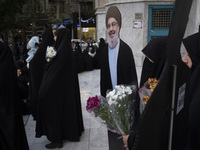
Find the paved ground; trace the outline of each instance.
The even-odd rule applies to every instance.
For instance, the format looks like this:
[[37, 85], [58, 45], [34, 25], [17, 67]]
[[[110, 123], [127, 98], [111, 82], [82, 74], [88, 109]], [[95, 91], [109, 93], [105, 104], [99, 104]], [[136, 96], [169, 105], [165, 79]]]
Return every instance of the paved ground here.
[[[100, 80], [100, 71], [98, 70], [92, 70], [94, 71], [90, 71], [84, 72], [79, 74], [79, 81], [81, 96], [82, 109], [84, 124], [85, 130], [82, 135], [80, 141], [81, 142], [72, 142], [66, 141], [63, 146], [64, 147], [59, 150], [108, 150], [108, 143], [107, 130], [104, 125], [102, 125], [89, 114], [86, 110], [86, 103], [87, 99], [91, 96], [99, 95], [100, 93], [100, 84], [99, 86]], [[30, 114], [26, 116], [23, 116], [25, 124], [25, 128], [29, 145], [30, 149], [31, 150], [45, 150], [45, 144], [48, 144], [49, 142], [46, 137], [47, 136], [44, 136], [40, 138], [35, 138], [35, 122]], [[136, 68], [139, 75], [140, 77], [140, 68]]]

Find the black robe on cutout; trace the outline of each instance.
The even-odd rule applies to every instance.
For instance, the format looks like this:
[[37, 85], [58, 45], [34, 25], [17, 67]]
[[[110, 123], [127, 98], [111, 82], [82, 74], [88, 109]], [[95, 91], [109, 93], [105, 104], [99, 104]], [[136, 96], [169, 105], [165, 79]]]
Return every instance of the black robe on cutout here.
[[36, 137], [40, 137], [45, 134], [50, 142], [60, 143], [64, 141], [62, 140], [78, 141], [80, 140], [80, 136], [84, 130], [83, 123], [80, 98], [80, 92], [78, 78], [75, 67], [74, 63], [75, 59], [73, 58], [70, 38], [67, 29], [61, 28], [56, 32], [57, 36], [57, 39], [55, 44], [55, 48], [57, 52], [56, 57], [46, 64], [46, 66], [42, 82], [40, 88], [39, 93], [38, 112], [38, 116], [36, 124]]
[[46, 53], [46, 50], [47, 46], [52, 46], [54, 42], [54, 39], [52, 31], [49, 29], [45, 29], [43, 33], [42, 34], [42, 43], [31, 61], [30, 62], [29, 67], [30, 65], [30, 94], [32, 114], [35, 120], [36, 118], [37, 120], [37, 112], [38, 94], [39, 90], [42, 79], [44, 72], [46, 61], [45, 57]]
[[0, 76], [0, 149], [3, 150], [29, 150], [23, 121], [22, 116], [21, 110], [20, 103], [19, 89], [17, 81], [17, 73], [11, 50], [7, 45], [1, 42], [0, 43], [0, 71], [1, 69]]
[[[120, 39], [120, 43], [119, 50], [117, 64], [117, 83], [118, 85], [122, 84], [126, 84], [130, 85], [133, 84], [137, 86], [137, 77], [134, 59], [133, 54], [131, 49], [126, 43], [121, 40]], [[101, 76], [100, 80], [101, 88], [101, 95], [105, 97], [106, 95], [106, 91], [112, 89], [113, 89], [111, 79], [109, 66], [108, 53], [108, 43], [101, 52]], [[122, 139], [117, 139], [120, 135], [108, 131], [109, 145], [109, 149], [112, 150], [120, 150], [125, 149], [124, 146]], [[137, 106], [137, 102], [135, 104], [136, 108]], [[134, 121], [137, 121], [135, 118]], [[137, 113], [136, 116], [138, 115]]]

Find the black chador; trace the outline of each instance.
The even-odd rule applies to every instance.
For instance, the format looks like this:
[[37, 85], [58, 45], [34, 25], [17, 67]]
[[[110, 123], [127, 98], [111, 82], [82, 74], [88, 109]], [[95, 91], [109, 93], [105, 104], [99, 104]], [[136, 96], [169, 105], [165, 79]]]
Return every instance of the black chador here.
[[54, 42], [53, 35], [52, 31], [49, 29], [45, 29], [43, 33], [42, 34], [42, 42], [39, 48], [33, 58], [30, 62], [30, 95], [32, 110], [32, 114], [35, 120], [37, 117], [37, 112], [38, 94], [39, 90], [42, 79], [44, 73], [45, 63], [46, 65], [46, 60], [45, 58], [47, 46], [52, 46]]
[[0, 149], [3, 150], [29, 150], [23, 122], [20, 104], [21, 104], [21, 101], [19, 93], [19, 89], [17, 81], [17, 72], [13, 58], [11, 51], [11, 49], [5, 44], [1, 42], [0, 43], [0, 71], [1, 69], [0, 76]]
[[73, 58], [70, 37], [70, 35], [66, 28], [60, 28], [56, 33], [57, 39], [55, 45], [55, 49], [57, 52], [56, 56], [51, 61], [46, 64], [45, 70], [42, 82], [40, 88], [39, 93], [38, 112], [38, 116], [36, 126], [36, 137], [41, 137], [42, 135], [46, 135], [48, 139], [53, 143], [58, 143], [62, 144], [63, 140], [76, 141], [80, 141], [80, 136], [84, 130], [83, 123], [80, 98], [80, 92], [78, 78], [74, 64], [75, 59]]
[[200, 71], [200, 32], [198, 32], [188, 37], [183, 40], [183, 43], [187, 51], [188, 52], [193, 64], [192, 66], [191, 79], [190, 95], [189, 100], [190, 100], [189, 115], [189, 132], [188, 137], [187, 150], [196, 150], [200, 149], [200, 143], [199, 145], [200, 137], [200, 120], [199, 116], [200, 112], [200, 98], [199, 100], [200, 94], [200, 77], [199, 79]]
[[[145, 58], [143, 64], [141, 78], [140, 83], [140, 87], [144, 85], [144, 84], [148, 79], [149, 78], [156, 78], [159, 80], [160, 77], [165, 63], [166, 57], [166, 53], [167, 37], [159, 37], [155, 39], [152, 39], [142, 50], [142, 51], [145, 56]], [[131, 150], [135, 139], [135, 132], [131, 132], [128, 139], [128, 146]], [[138, 99], [139, 101], [139, 97], [137, 97]]]
[[153, 39], [146, 45], [142, 51], [145, 56], [145, 58], [143, 64], [141, 78], [140, 82], [140, 86], [144, 86], [143, 85], [148, 79], [149, 78], [155, 78], [159, 79], [161, 74], [163, 70], [164, 65], [166, 58], [166, 49], [167, 41], [168, 37], [159, 37], [155, 39]]

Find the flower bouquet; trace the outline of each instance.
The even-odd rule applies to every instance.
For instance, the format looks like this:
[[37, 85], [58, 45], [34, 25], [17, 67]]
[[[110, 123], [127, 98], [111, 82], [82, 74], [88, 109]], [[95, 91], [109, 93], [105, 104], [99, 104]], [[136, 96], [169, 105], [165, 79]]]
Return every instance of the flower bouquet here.
[[93, 51], [92, 47], [89, 47], [88, 55], [92, 57], [94, 57], [96, 53], [97, 52], [91, 52]]
[[140, 114], [141, 112], [141, 115], [144, 110], [146, 105], [152, 94], [158, 83], [158, 80], [155, 78], [149, 78], [139, 90], [140, 102]]
[[111, 114], [121, 135], [127, 134], [126, 135], [130, 134], [131, 121], [131, 109], [135, 99], [134, 95], [136, 90], [136, 86], [132, 85], [133, 86], [118, 85], [114, 87], [116, 88], [115, 89], [107, 93], [106, 97], [108, 101], [109, 107], [110, 105]]
[[119, 132], [116, 125], [114, 120], [111, 114], [111, 109], [110, 111], [109, 105], [106, 99], [102, 96], [97, 96], [97, 95], [94, 97], [89, 97], [89, 100], [88, 98], [87, 103], [86, 110], [100, 122], [106, 125], [108, 129], [109, 130], [115, 133], [119, 133]]
[[54, 48], [55, 47], [49, 46], [47, 46], [46, 55], [46, 60], [49, 62], [55, 57], [57, 53]]
[[101, 96], [96, 96], [88, 99], [87, 102], [86, 110], [94, 116], [103, 122], [107, 126], [110, 131], [120, 134], [128, 134], [130, 133], [131, 119], [131, 106], [135, 100], [134, 98], [136, 89], [135, 85], [130, 86], [118, 85], [119, 86], [115, 86], [115, 89], [107, 92], [106, 98], [105, 98]]

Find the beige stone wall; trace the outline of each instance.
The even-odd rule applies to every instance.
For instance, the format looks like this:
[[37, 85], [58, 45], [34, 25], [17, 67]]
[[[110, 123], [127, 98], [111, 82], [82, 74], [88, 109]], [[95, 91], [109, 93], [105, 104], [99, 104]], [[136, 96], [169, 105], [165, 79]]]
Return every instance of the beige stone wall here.
[[[147, 44], [148, 28], [148, 8], [149, 4], [172, 4], [174, 0], [168, 1], [158, 1], [160, 2], [153, 0], [149, 1], [145, 0], [114, 0], [107, 0], [107, 3], [104, 4], [104, 8], [103, 10], [101, 6], [96, 8], [97, 30], [97, 40], [101, 37], [107, 37], [105, 22], [105, 14], [107, 9], [112, 5], [114, 5], [118, 7], [121, 13], [122, 17], [122, 26], [120, 32], [120, 38], [128, 44], [131, 48], [133, 52], [136, 64], [137, 67], [141, 67], [143, 62], [144, 56], [142, 52], [141, 51], [146, 44]], [[133, 26], [133, 21], [138, 20], [137, 15], [138, 13], [140, 17], [139, 21], [142, 21], [142, 29], [134, 29]], [[99, 2], [98, 0], [96, 1]]]
[[[200, 18], [200, 11], [199, 7], [200, 5], [200, 1], [198, 0], [193, 0], [193, 3], [190, 11], [188, 23], [186, 29], [184, 36], [184, 38], [185, 38], [190, 35], [195, 34], [193, 33], [199, 32]], [[184, 55], [186, 51], [184, 46], [182, 44], [181, 48], [181, 52], [183, 56]]]
[[[122, 15], [122, 27], [120, 32], [120, 36], [122, 40], [123, 40], [132, 48], [137, 67], [141, 67], [144, 57], [144, 55], [140, 52], [147, 43], [148, 29], [148, 6], [151, 5], [164, 5], [173, 4], [175, 0], [96, 0], [95, 9], [96, 7], [97, 33], [97, 38], [98, 40], [101, 36], [106, 38], [106, 36], [105, 15], [106, 11], [109, 6], [114, 5], [118, 7]], [[200, 1], [198, 0], [193, 0], [193, 2], [190, 14], [189, 19], [185, 33], [185, 37], [192, 34], [198, 32], [200, 23], [200, 9], [198, 9], [198, 6], [200, 6]], [[135, 20], [135, 16], [138, 12], [142, 14], [142, 29], [133, 29], [133, 20]], [[184, 53], [184, 49], [180, 52]]]

